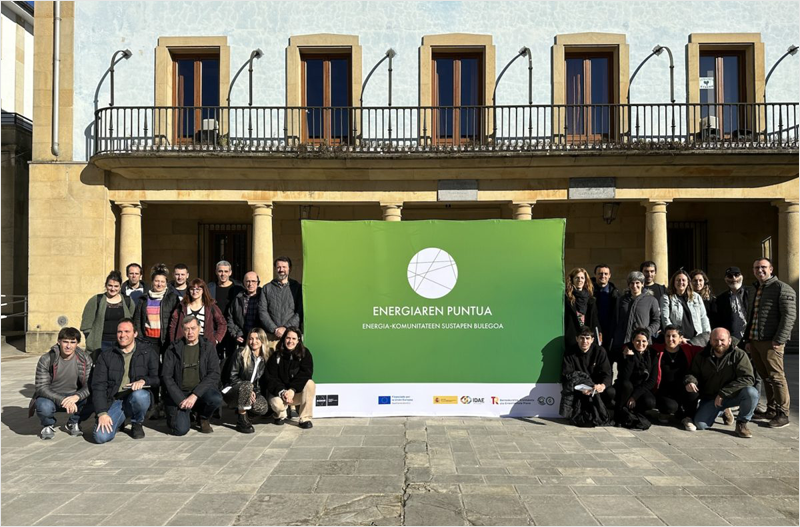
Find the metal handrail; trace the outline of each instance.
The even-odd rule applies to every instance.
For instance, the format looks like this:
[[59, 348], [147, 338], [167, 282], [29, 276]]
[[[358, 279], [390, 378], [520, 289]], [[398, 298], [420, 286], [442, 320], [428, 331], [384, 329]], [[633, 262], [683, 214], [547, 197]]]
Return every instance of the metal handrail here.
[[18, 298], [21, 300], [15, 300], [8, 302], [4, 301], [0, 304], [0, 308], [5, 308], [5, 307], [21, 303], [23, 304], [23, 312], [14, 312], [10, 314], [0, 313], [0, 320], [4, 320], [8, 318], [20, 317], [24, 317], [24, 332], [27, 333], [28, 325], [28, 321], [27, 317], [28, 313], [28, 295], [11, 295], [1, 294], [0, 298], [4, 299], [9, 298]]
[[797, 151], [798, 145], [798, 103], [672, 103], [461, 106], [299, 107], [152, 106], [148, 107], [122, 106], [99, 109], [95, 114], [94, 154], [149, 152], [215, 152], [241, 154], [266, 153], [317, 154], [327, 152], [351, 154], [376, 154], [404, 152], [519, 152], [586, 149], [619, 150], [758, 150], [771, 149]]

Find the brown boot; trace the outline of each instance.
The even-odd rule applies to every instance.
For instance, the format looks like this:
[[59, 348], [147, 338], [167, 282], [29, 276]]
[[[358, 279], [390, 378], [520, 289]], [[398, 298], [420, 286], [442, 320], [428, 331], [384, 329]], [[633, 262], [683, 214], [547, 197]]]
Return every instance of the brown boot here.
[[752, 434], [748, 428], [748, 423], [744, 421], [740, 421], [736, 423], [735, 433], [738, 437], [745, 438], [752, 438]]
[[201, 433], [208, 434], [213, 432], [213, 430], [208, 419], [200, 418], [199, 420], [200, 426], [200, 430], [199, 430]]
[[726, 408], [723, 413], [722, 420], [723, 418], [723, 423], [726, 425], [732, 425], [734, 422], [734, 417], [730, 408]]

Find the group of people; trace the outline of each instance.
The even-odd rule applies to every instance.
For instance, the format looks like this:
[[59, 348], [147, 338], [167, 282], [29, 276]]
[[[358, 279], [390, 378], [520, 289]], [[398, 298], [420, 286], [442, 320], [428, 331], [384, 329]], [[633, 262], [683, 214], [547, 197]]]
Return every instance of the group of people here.
[[[231, 279], [231, 263], [221, 260], [216, 266], [217, 281], [207, 284], [201, 279], [190, 280], [187, 266], [177, 263], [170, 283], [170, 271], [163, 263], [152, 267], [150, 286], [143, 282], [140, 264], [128, 264], [124, 283], [119, 271], [112, 271], [105, 280], [105, 292], [91, 297], [84, 308], [80, 330], [70, 327], [61, 328], [56, 343], [37, 363], [34, 397], [30, 406], [30, 414], [36, 413], [42, 425], [41, 439], [49, 439], [55, 436], [56, 412], [68, 414], [66, 430], [73, 436], [82, 436], [81, 423], [96, 414], [93, 436], [96, 443], [110, 442], [129, 420], [131, 438], [144, 438], [143, 422], [148, 414], [155, 419], [165, 416], [170, 433], [180, 436], [187, 434], [193, 422], [200, 433], [213, 433], [209, 420], [225, 405], [237, 411], [236, 429], [243, 433], [255, 433], [251, 419], [263, 415], [282, 426], [292, 407], [297, 410], [301, 429], [311, 429], [315, 396], [312, 355], [303, 343], [301, 285], [289, 277], [292, 262], [287, 256], [275, 259], [275, 278], [262, 288], [256, 272], [245, 273], [243, 284]], [[85, 349], [78, 346], [85, 338]]]
[[[315, 398], [312, 355], [303, 343], [302, 285], [290, 277], [291, 259], [281, 256], [274, 261], [275, 278], [262, 287], [256, 272], [245, 273], [243, 283], [231, 279], [231, 264], [223, 260], [216, 265], [217, 281], [207, 284], [201, 279], [190, 280], [187, 265], [175, 264], [172, 274], [164, 264], [153, 266], [150, 285], [143, 283], [141, 265], [127, 265], [125, 282], [117, 270], [106, 277], [105, 292], [91, 297], [84, 310], [80, 329], [63, 327], [53, 348], [39, 359], [36, 372], [36, 390], [30, 409], [41, 420], [43, 440], [54, 437], [57, 411], [68, 413], [67, 432], [82, 436], [80, 423], [96, 413], [93, 437], [98, 444], [110, 441], [129, 419], [132, 438], [144, 438], [143, 422], [146, 416], [165, 417], [171, 434], [186, 435], [194, 422], [200, 433], [213, 432], [209, 419], [225, 404], [237, 412], [236, 430], [253, 434], [252, 418], [273, 413], [274, 424], [282, 424], [296, 406], [300, 428], [311, 428]], [[709, 429], [720, 414], [740, 437], [752, 437], [747, 425], [753, 418], [765, 420], [772, 429], [789, 425], [789, 395], [782, 356], [796, 318], [796, 291], [776, 278], [769, 258], [754, 261], [755, 285], [748, 288], [738, 266], [725, 270], [726, 292], [713, 297], [706, 272], [676, 270], [667, 286], [655, 283], [656, 264], [649, 260], [628, 275], [624, 293], [613, 284], [609, 265], [596, 265], [593, 278], [584, 268], [573, 269], [566, 280], [561, 415], [581, 426], [617, 425], [632, 428], [648, 428], [652, 417], [664, 424], [677, 417], [686, 430]], [[762, 383], [767, 396], [767, 407], [758, 407]], [[739, 409], [736, 419], [730, 409]]]
[[[756, 280], [752, 287], [745, 286], [741, 269], [730, 266], [725, 273], [726, 291], [714, 297], [707, 276], [702, 270], [674, 272], [667, 286], [653, 282], [657, 269], [654, 262], [647, 261], [627, 276], [627, 288], [623, 293], [612, 283], [609, 265], [597, 265], [592, 278], [584, 268], [573, 269], [567, 278], [565, 290], [565, 352], [562, 368], [562, 394], [560, 414], [580, 426], [604, 426], [612, 423], [629, 428], [647, 429], [653, 418], [666, 425], [673, 418], [679, 419], [684, 429], [692, 431], [711, 427], [720, 415], [727, 426], [736, 423], [735, 434], [746, 438], [753, 436], [747, 425], [753, 419], [765, 420], [771, 429], [789, 425], [789, 392], [784, 369], [783, 353], [796, 319], [796, 291], [773, 275], [773, 266], [769, 258], [758, 258], [753, 265], [753, 274]], [[761, 385], [766, 392], [767, 406], [759, 407]], [[737, 408], [735, 419], [732, 410]]]

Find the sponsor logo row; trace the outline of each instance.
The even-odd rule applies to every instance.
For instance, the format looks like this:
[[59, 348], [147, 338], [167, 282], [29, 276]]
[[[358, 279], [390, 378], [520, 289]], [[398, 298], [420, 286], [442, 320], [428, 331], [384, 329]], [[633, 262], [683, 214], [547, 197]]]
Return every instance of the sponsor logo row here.
[[[530, 397], [524, 397], [520, 399], [513, 399], [501, 398], [494, 396], [489, 397], [488, 401], [483, 397], [479, 397], [448, 395], [443, 396], [433, 396], [433, 404], [463, 404], [468, 405], [472, 404], [513, 405], [517, 404], [526, 405], [537, 404], [541, 406], [551, 406], [555, 404], [555, 399], [550, 396], [540, 396], [536, 398]], [[412, 404], [414, 400], [411, 396], [401, 395], [382, 395], [378, 397], [377, 405], [408, 405]], [[331, 406], [339, 406], [339, 394], [333, 395], [316, 395], [316, 407]]]

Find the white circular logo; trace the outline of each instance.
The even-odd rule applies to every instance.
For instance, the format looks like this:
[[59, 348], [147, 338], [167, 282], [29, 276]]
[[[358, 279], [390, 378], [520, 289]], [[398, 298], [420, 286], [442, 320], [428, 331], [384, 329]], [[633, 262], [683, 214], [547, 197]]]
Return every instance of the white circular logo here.
[[408, 266], [408, 280], [411, 287], [416, 293], [425, 298], [436, 299], [446, 296], [454, 287], [458, 277], [458, 268], [452, 257], [444, 250], [432, 247], [421, 250], [413, 256]]

